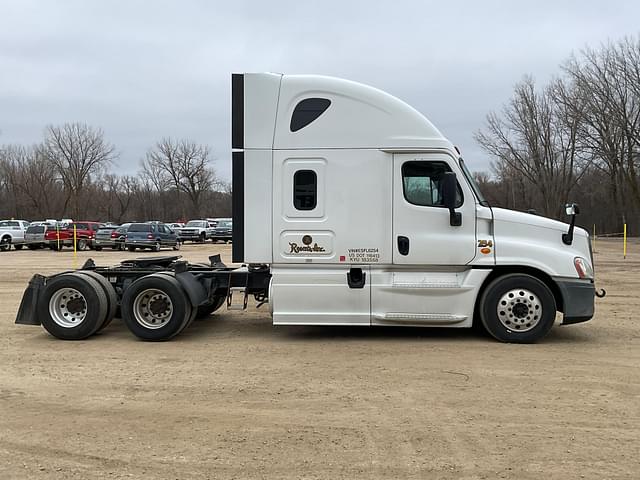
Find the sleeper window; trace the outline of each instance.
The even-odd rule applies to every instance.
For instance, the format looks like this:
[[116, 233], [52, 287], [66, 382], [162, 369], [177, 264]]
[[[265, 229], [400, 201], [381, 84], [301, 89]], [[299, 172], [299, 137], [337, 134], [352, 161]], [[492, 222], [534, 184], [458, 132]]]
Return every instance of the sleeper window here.
[[295, 172], [293, 179], [293, 197], [294, 207], [298, 210], [312, 210], [316, 208], [317, 202], [317, 176], [315, 171], [311, 170], [299, 170]]
[[[443, 207], [442, 188], [442, 184], [444, 173], [452, 170], [445, 162], [412, 161], [402, 164], [403, 189], [405, 199], [413, 205]], [[458, 184], [457, 193], [456, 208], [461, 206], [463, 202], [462, 192]]]
[[314, 121], [324, 113], [329, 107], [331, 103], [330, 99], [318, 98], [309, 98], [301, 101], [295, 107], [291, 117], [290, 128], [291, 132], [295, 132], [305, 127]]

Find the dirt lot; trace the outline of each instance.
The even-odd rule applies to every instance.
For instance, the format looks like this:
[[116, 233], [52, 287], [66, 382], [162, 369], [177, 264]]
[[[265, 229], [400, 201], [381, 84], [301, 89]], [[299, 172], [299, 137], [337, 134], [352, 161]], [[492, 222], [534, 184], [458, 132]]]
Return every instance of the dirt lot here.
[[[217, 478], [466, 478], [568, 479], [640, 478], [640, 327], [636, 313], [640, 307], [640, 244], [632, 243], [624, 261], [620, 241], [597, 241], [598, 286], [608, 289], [608, 297], [599, 301], [596, 319], [586, 324], [555, 328], [544, 342], [536, 345], [503, 345], [469, 331], [425, 329], [272, 328], [268, 312], [223, 313], [198, 323], [170, 343], [138, 342], [117, 320], [98, 336], [79, 342], [62, 342], [51, 337], [40, 327], [13, 325], [23, 289], [33, 272], [52, 272], [75, 266], [72, 253], [13, 251], [0, 254], [0, 478]], [[218, 251], [229, 261], [229, 246], [193, 245], [181, 250], [186, 259], [201, 260]], [[91, 256], [101, 264], [115, 263], [128, 254], [80, 252], [76, 264]]]

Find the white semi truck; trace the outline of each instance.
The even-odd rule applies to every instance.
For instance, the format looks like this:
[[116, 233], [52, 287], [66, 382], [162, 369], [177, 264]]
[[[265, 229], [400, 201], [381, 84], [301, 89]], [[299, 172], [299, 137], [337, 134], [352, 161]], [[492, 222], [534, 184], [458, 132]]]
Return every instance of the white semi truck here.
[[212, 256], [208, 265], [191, 264], [174, 257], [150, 258], [124, 262], [117, 267], [97, 267], [90, 260], [82, 269], [49, 277], [34, 276], [24, 296], [16, 323], [42, 324], [54, 336], [70, 339], [85, 338], [107, 325], [119, 307], [124, 322], [135, 335], [145, 340], [165, 340], [179, 333], [199, 314], [208, 314], [226, 303], [230, 309], [245, 309], [249, 294], [270, 307], [274, 325], [392, 325], [466, 328], [480, 322], [498, 341], [532, 343], [546, 336], [561, 311], [563, 325], [589, 320], [594, 314], [595, 291], [593, 261], [588, 232], [575, 226], [576, 205], [567, 206], [571, 225], [530, 214], [491, 207], [484, 199], [456, 148], [421, 114], [397, 98], [374, 88], [337, 78], [259, 73], [232, 75], [233, 221], [233, 261], [244, 267], [231, 269]]

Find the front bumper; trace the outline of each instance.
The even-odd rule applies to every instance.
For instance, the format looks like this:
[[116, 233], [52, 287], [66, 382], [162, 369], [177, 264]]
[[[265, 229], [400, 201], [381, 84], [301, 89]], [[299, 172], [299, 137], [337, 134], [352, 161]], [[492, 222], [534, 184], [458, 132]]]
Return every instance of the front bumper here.
[[578, 323], [590, 320], [593, 316], [595, 311], [595, 286], [592, 280], [584, 279], [566, 279], [555, 279], [560, 291], [562, 297], [563, 313], [563, 319], [562, 324], [565, 325]]

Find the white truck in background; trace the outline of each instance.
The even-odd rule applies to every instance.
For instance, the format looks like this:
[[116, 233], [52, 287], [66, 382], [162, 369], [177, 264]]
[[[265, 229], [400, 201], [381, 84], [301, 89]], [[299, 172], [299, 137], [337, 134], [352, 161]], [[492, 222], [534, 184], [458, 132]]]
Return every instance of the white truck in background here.
[[[208, 267], [171, 258], [125, 263], [119, 267], [97, 267], [89, 262], [77, 273], [31, 279], [16, 322], [41, 324], [59, 338], [85, 338], [110, 321], [109, 307], [89, 311], [97, 280], [107, 280], [104, 293], [120, 305], [123, 319], [132, 332], [145, 340], [167, 340], [189, 325], [196, 311], [213, 311], [226, 301], [228, 308], [245, 309], [248, 294], [270, 307], [274, 325], [393, 325], [467, 328], [479, 321], [497, 340], [527, 344], [542, 339], [552, 327], [559, 311], [565, 325], [592, 319], [595, 293], [593, 263], [588, 232], [575, 226], [576, 205], [568, 205], [571, 225], [530, 214], [491, 207], [484, 199], [456, 148], [420, 113], [391, 95], [358, 83], [322, 76], [296, 76], [258, 73], [232, 75], [233, 221], [233, 261], [245, 266], [231, 270], [213, 256]], [[61, 297], [74, 298], [72, 313]]]
[[10, 220], [0, 220], [0, 251], [10, 250], [12, 244], [17, 251], [25, 245], [25, 233], [29, 225], [29, 221], [19, 220]]

